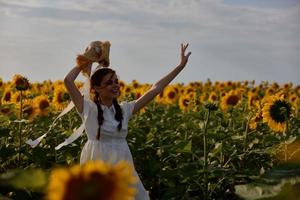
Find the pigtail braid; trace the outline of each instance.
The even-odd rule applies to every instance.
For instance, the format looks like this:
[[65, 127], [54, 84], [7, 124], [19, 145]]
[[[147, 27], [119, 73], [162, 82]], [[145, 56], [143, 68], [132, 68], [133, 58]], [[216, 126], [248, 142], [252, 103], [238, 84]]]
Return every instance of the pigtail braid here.
[[121, 130], [122, 126], [123, 115], [122, 110], [117, 100], [115, 99], [113, 99], [113, 106], [114, 106], [116, 111], [115, 118], [118, 122], [119, 120], [118, 128], [119, 132]]
[[99, 100], [99, 96], [98, 92], [95, 91], [95, 96], [94, 101], [97, 106], [98, 114], [98, 123], [99, 125], [97, 134], [96, 139], [99, 140], [100, 138], [100, 132], [101, 126], [103, 123], [104, 118], [103, 115], [103, 111], [101, 107], [100, 101]]

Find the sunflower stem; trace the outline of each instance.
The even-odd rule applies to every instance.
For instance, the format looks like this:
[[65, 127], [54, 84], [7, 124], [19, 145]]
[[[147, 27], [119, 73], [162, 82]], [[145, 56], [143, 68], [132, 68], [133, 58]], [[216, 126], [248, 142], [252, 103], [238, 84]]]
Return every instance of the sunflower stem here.
[[246, 151], [247, 147], [248, 134], [250, 121], [251, 119], [250, 115], [247, 120], [245, 131], [244, 136], [245, 134], [244, 141], [244, 153]]
[[284, 152], [285, 150], [284, 154], [285, 162], [286, 162], [288, 158], [287, 151], [287, 146], [288, 132], [288, 124], [289, 120], [288, 116], [288, 112], [286, 109], [285, 114], [285, 119], [286, 119], [285, 121], [286, 125], [284, 133], [285, 135], [285, 148]]
[[204, 200], [207, 200], [208, 198], [208, 182], [207, 171], [208, 161], [207, 163], [208, 158], [207, 145], [207, 129], [209, 121], [210, 113], [211, 112], [209, 108], [208, 111], [208, 112], [206, 117], [204, 130], [203, 139], [204, 156], [204, 167], [203, 165], [204, 173]]
[[21, 161], [21, 148], [22, 140], [21, 142], [22, 138], [22, 125], [21, 121], [23, 117], [23, 105], [22, 100], [23, 102], [22, 94], [22, 90], [20, 90], [20, 112], [19, 119], [20, 117], [19, 128], [19, 146], [18, 151], [19, 149], [18, 156], [18, 167], [20, 167]]

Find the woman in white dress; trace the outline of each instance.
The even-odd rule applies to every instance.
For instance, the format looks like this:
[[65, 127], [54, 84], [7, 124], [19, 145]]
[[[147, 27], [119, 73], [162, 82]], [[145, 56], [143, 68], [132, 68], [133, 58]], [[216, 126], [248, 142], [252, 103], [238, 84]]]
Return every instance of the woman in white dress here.
[[[132, 156], [126, 141], [128, 122], [131, 116], [145, 106], [167, 86], [179, 73], [185, 66], [191, 53], [185, 53], [188, 45], [181, 44], [180, 61], [178, 65], [170, 72], [156, 83], [142, 96], [139, 99], [128, 102], [124, 101], [119, 104], [116, 99], [120, 96], [118, 77], [113, 69], [101, 67], [96, 69], [90, 77], [90, 87], [93, 98], [91, 99], [83, 96], [76, 86], [74, 82], [81, 70], [83, 70], [83, 66], [76, 65], [65, 77], [64, 82], [67, 90], [77, 110], [85, 125], [85, 130], [88, 139], [83, 148], [80, 159], [80, 163], [83, 164], [89, 160], [95, 160], [100, 159], [105, 161], [114, 163], [123, 160], [130, 162], [134, 166]], [[137, 200], [145, 200], [149, 199], [149, 194], [145, 189], [136, 171], [134, 170], [138, 180], [136, 187], [137, 191], [135, 198]], [[87, 68], [91, 69], [92, 63], [88, 63], [84, 68]]]

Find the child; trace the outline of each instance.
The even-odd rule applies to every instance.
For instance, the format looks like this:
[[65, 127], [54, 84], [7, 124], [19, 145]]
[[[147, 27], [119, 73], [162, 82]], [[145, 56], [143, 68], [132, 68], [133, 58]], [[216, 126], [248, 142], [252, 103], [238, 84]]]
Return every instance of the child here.
[[[145, 106], [159, 94], [179, 73], [185, 66], [191, 53], [185, 53], [188, 45], [181, 44], [180, 63], [169, 73], [157, 82], [142, 96], [139, 99], [128, 102], [124, 101], [119, 104], [117, 100], [120, 94], [118, 78], [115, 71], [107, 67], [98, 67], [90, 76], [90, 91], [92, 96], [91, 100], [89, 97], [83, 96], [74, 83], [75, 79], [82, 70], [91, 72], [92, 62], [85, 63], [81, 65], [76, 65], [65, 77], [64, 82], [68, 92], [76, 108], [84, 123], [88, 139], [83, 148], [80, 159], [80, 163], [83, 164], [89, 160], [93, 160], [100, 159], [106, 161], [111, 161], [116, 162], [120, 160], [125, 160], [133, 164], [132, 156], [126, 140], [128, 123], [131, 116]], [[134, 171], [138, 179], [137, 188], [137, 193], [135, 199], [140, 200], [150, 199], [148, 193], [145, 189], [135, 170]]]

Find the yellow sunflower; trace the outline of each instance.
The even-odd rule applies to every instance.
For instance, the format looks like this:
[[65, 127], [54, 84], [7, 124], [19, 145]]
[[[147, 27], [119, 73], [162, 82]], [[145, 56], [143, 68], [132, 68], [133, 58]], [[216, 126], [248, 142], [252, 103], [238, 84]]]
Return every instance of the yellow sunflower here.
[[14, 81], [12, 81], [16, 89], [19, 90], [23, 91], [28, 89], [29, 87], [29, 83], [28, 79], [18, 74], [16, 74], [15, 76], [14, 74], [13, 80]]
[[11, 101], [12, 92], [10, 87], [6, 87], [3, 93], [2, 100], [1, 98], [2, 103], [7, 103]]
[[54, 93], [53, 102], [54, 107], [58, 110], [62, 110], [66, 105], [70, 99], [70, 97], [65, 88], [63, 85], [56, 85], [54, 89]]
[[136, 89], [141, 86], [140, 85], [136, 80], [135, 80], [132, 80], [132, 83], [130, 84], [132, 88]]
[[[31, 99], [26, 99], [22, 102], [22, 106], [23, 118], [29, 120], [29, 121], [33, 121], [33, 120], [36, 116], [37, 112], [36, 108], [35, 108]], [[20, 105], [21, 104], [17, 104], [16, 108], [18, 108], [14, 111], [19, 112], [15, 114], [19, 117], [19, 113], [21, 108]]]
[[298, 107], [299, 101], [299, 97], [295, 94], [291, 95], [289, 97], [289, 101], [296, 109]]
[[234, 90], [232, 90], [227, 93], [221, 98], [221, 103], [220, 105], [222, 110], [226, 110], [230, 107], [234, 107], [235, 106], [240, 102], [241, 98], [241, 96], [238, 91]]
[[96, 161], [90, 161], [81, 166], [77, 165], [70, 167], [69, 169], [63, 168], [56, 169], [51, 172], [47, 189], [46, 200], [82, 200], [84, 199], [93, 200], [103, 199], [104, 200], [133, 200], [136, 192], [134, 185], [136, 182], [136, 178], [133, 174], [132, 166], [129, 163], [122, 161], [114, 165], [107, 164], [102, 161], [98, 160]]
[[33, 101], [34, 106], [37, 110], [37, 114], [43, 116], [47, 115], [49, 111], [50, 103], [47, 96], [43, 95], [42, 95], [35, 97]]
[[183, 95], [179, 97], [179, 106], [181, 110], [186, 112], [190, 109], [192, 101], [191, 97], [188, 95]]
[[263, 122], [266, 122], [270, 128], [276, 132], [282, 132], [286, 131], [286, 127], [288, 118], [291, 116], [292, 112], [292, 107], [290, 103], [284, 98], [284, 95], [278, 94], [266, 97], [263, 101], [263, 108], [262, 110]]
[[215, 102], [219, 100], [218, 96], [216, 92], [212, 91], [209, 95], [208, 101], [211, 102]]
[[248, 108], [250, 109], [254, 106], [255, 106], [256, 103], [260, 101], [258, 100], [260, 100], [258, 95], [256, 93], [248, 92]]
[[262, 121], [263, 117], [262, 119], [262, 111], [261, 106], [259, 102], [256, 102], [255, 104], [255, 108], [252, 109], [257, 109], [257, 110], [255, 114], [250, 120], [249, 125], [249, 129], [252, 130], [256, 129], [257, 127], [257, 123]]
[[0, 115], [5, 115], [7, 116], [15, 112], [13, 104], [9, 103], [3, 103], [5, 104], [1, 104], [0, 107]]
[[178, 93], [175, 87], [171, 86], [168, 86], [165, 90], [164, 95], [165, 101], [167, 104], [171, 104], [175, 103], [178, 99]]
[[155, 100], [156, 103], [161, 104], [165, 104], [164, 100], [165, 102], [164, 95], [165, 91], [164, 90], [156, 96], [154, 100]]

